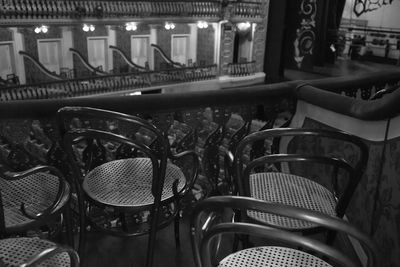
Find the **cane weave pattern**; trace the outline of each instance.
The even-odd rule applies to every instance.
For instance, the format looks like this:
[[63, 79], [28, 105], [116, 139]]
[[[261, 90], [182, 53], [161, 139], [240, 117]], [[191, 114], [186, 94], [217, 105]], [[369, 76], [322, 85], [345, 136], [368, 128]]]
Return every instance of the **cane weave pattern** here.
[[[269, 202], [276, 202], [303, 208], [320, 212], [334, 216], [336, 215], [335, 209], [336, 203], [334, 196], [328, 189], [308, 179], [298, 176], [290, 174], [275, 172], [259, 173], [250, 175], [250, 193], [252, 197]], [[248, 211], [248, 216], [258, 221], [271, 225], [289, 229], [305, 229], [315, 227], [312, 223], [266, 213], [252, 211]]]
[[[37, 238], [9, 238], [7, 239], [0, 240], [0, 259], [4, 262], [6, 266], [19, 266], [24, 263], [35, 255], [41, 252], [46, 249], [51, 248], [56, 246], [54, 243], [44, 240]], [[65, 251], [48, 259], [43, 262], [37, 266], [44, 267], [49, 267], [70, 266], [70, 260], [69, 256]]]
[[55, 201], [58, 191], [59, 181], [57, 177], [53, 175], [45, 173], [36, 173], [38, 174], [33, 174], [21, 179], [13, 181], [7, 181], [1, 178], [0, 179], [0, 186], [3, 199], [3, 205], [5, 216], [5, 223], [6, 227], [20, 226], [32, 222], [32, 220], [23, 215], [21, 211], [20, 212], [21, 203], [25, 203], [26, 210], [32, 213], [37, 214], [42, 212], [47, 208]]
[[[85, 178], [83, 184], [83, 188], [88, 195], [93, 199], [103, 204], [121, 207], [138, 207], [152, 204], [154, 200], [151, 190], [153, 177], [152, 164], [149, 158], [135, 158], [131, 159], [125, 159], [108, 162], [93, 169]], [[169, 163], [167, 165], [163, 190], [162, 195], [162, 201], [173, 197], [172, 187], [175, 180], [179, 180], [178, 187], [178, 192], [182, 190], [186, 182], [185, 177], [181, 170], [176, 165]]]
[[281, 247], [256, 247], [239, 251], [228, 256], [219, 263], [219, 267], [292, 267], [332, 267], [328, 263], [314, 256], [304, 252], [289, 248]]

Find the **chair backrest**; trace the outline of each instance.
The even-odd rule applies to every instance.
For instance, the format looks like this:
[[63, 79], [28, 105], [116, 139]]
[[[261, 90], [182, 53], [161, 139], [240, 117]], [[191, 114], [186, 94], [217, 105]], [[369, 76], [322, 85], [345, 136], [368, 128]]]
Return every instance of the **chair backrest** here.
[[[368, 156], [368, 147], [361, 139], [356, 136], [340, 131], [336, 131], [320, 129], [286, 128], [276, 128], [253, 133], [245, 137], [238, 145], [234, 155], [235, 177], [239, 190], [240, 195], [249, 196], [247, 187], [248, 181], [248, 176], [251, 169], [267, 163], [296, 162], [309, 162], [313, 161], [319, 163], [334, 166], [333, 170], [333, 174], [338, 174], [338, 167], [346, 170], [349, 174], [346, 186], [340, 195], [338, 204], [336, 210], [338, 216], [343, 216], [351, 197], [361, 178], [366, 167]], [[289, 154], [271, 157], [272, 156], [260, 156], [248, 164], [250, 167], [245, 169], [244, 154], [248, 146], [256, 142], [269, 139], [288, 137], [295, 137], [297, 136], [309, 136], [319, 138], [325, 138], [350, 143], [359, 149], [359, 159], [353, 164], [349, 164], [346, 159], [333, 157], [328, 155], [317, 155], [313, 153], [305, 155], [289, 155]], [[332, 182], [334, 191], [337, 189], [337, 177], [334, 177]]]
[[[105, 110], [86, 107], [63, 107], [57, 113], [57, 120], [59, 129], [61, 136], [66, 136], [68, 131], [72, 130], [67, 139], [65, 137], [62, 145], [69, 155], [70, 158], [76, 160], [71, 149], [74, 140], [79, 136], [89, 141], [91, 145], [99, 148], [91, 154], [85, 156], [91, 160], [88, 165], [92, 165], [86, 171], [104, 163], [107, 152], [105, 146], [98, 140], [103, 138], [120, 144], [116, 152], [120, 154], [118, 158], [125, 158], [134, 156], [135, 152], [130, 151], [130, 148], [136, 149], [148, 157], [152, 159], [156, 157], [158, 161], [156, 165], [158, 170], [153, 173], [153, 183], [152, 188], [154, 196], [159, 195], [153, 190], [158, 190], [161, 195], [167, 163], [167, 158], [170, 152], [170, 149], [168, 141], [160, 130], [144, 119], [126, 114]], [[100, 161], [95, 164], [93, 157], [99, 156], [95, 154], [100, 154]], [[74, 122], [76, 125], [78, 119], [78, 125], [73, 126]], [[75, 173], [78, 169], [75, 165]], [[144, 134], [137, 135], [139, 132]]]
[[368, 258], [367, 267], [377, 266], [376, 254], [377, 248], [370, 238], [353, 226], [344, 220], [317, 212], [291, 206], [275, 203], [269, 203], [259, 200], [243, 197], [221, 196], [207, 199], [197, 204], [191, 218], [191, 238], [192, 246], [196, 267], [211, 267], [211, 253], [210, 249], [213, 239], [217, 236], [224, 233], [235, 233], [248, 235], [252, 235], [268, 239], [268, 243], [270, 246], [272, 241], [277, 241], [280, 247], [283, 243], [289, 247], [302, 247], [306, 251], [310, 250], [313, 252], [319, 253], [324, 260], [327, 258], [332, 262], [344, 266], [359, 266], [354, 260], [345, 253], [333, 247], [327, 245], [319, 241], [287, 231], [266, 226], [257, 225], [248, 223], [233, 222], [220, 222], [212, 224], [207, 219], [206, 223], [213, 226], [206, 228], [203, 223], [204, 215], [208, 215], [217, 212], [226, 211], [227, 207], [233, 210], [239, 210], [245, 213], [250, 210], [274, 214], [280, 216], [288, 217], [313, 223], [321, 227], [346, 234], [356, 239], [362, 244]]

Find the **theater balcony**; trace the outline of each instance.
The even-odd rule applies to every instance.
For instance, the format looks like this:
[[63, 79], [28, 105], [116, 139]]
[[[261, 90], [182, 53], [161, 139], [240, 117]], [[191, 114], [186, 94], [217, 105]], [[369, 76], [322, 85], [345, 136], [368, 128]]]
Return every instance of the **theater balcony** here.
[[[372, 237], [379, 249], [377, 253], [380, 267], [400, 266], [400, 164], [399, 160], [400, 148], [400, 71], [394, 70], [309, 80], [297, 80], [266, 84], [264, 80], [273, 79], [279, 71], [283, 47], [267, 38], [273, 34], [282, 41], [283, 33], [275, 35], [277, 30], [271, 27], [283, 19], [270, 11], [279, 1], [112, 1], [14, 0], [0, 2], [0, 44], [2, 60], [11, 62], [1, 71], [0, 90], [0, 161], [2, 170], [21, 171], [40, 165], [49, 165], [57, 168], [70, 180], [71, 168], [66, 162], [66, 154], [62, 147], [62, 138], [56, 120], [57, 111], [64, 107], [91, 107], [119, 112], [141, 117], [152, 123], [166, 134], [173, 152], [194, 150], [200, 160], [199, 176], [185, 203], [182, 215], [184, 223], [195, 204], [213, 195], [231, 195], [234, 190], [231, 177], [227, 175], [226, 151], [233, 151], [246, 135], [266, 129], [292, 127], [341, 130], [361, 138], [368, 147], [369, 156], [366, 169], [346, 211], [345, 219]], [[89, 243], [84, 261], [87, 266], [123, 266], [131, 264], [130, 260], [142, 264], [146, 246], [131, 248], [126, 241], [105, 240]], [[154, 266], [194, 266], [188, 239], [189, 229], [183, 227], [181, 249], [177, 253], [173, 242], [157, 246]], [[351, 161], [358, 156], [353, 147], [338, 143], [305, 142], [301, 139], [293, 138], [278, 148], [284, 152], [324, 151], [328, 154], [348, 157]], [[315, 54], [295, 42], [291, 60], [303, 70]], [[343, 245], [364, 263], [365, 257], [362, 246], [346, 237], [342, 237]], [[326, 183], [327, 170], [322, 168], [298, 169], [294, 165], [293, 170], [307, 174]], [[77, 195], [73, 193], [71, 204], [75, 220], [74, 231], [78, 232]], [[105, 120], [101, 123], [115, 134], [128, 130]], [[115, 227], [115, 218], [102, 218], [109, 228]], [[105, 145], [99, 152], [105, 158], [110, 148]], [[31, 235], [52, 238], [53, 231], [44, 233]], [[303, 15], [311, 28], [310, 14], [303, 9]], [[312, 13], [317, 1], [306, 1]], [[129, 251], [128, 260], [124, 260], [119, 251]], [[258, 149], [269, 150], [271, 144], [261, 144]], [[304, 36], [291, 37], [299, 41], [308, 39]], [[98, 247], [112, 247], [111, 253]], [[96, 124], [88, 118], [84, 125]], [[294, 31], [305, 24], [289, 28]], [[307, 44], [316, 45], [316, 39]]]

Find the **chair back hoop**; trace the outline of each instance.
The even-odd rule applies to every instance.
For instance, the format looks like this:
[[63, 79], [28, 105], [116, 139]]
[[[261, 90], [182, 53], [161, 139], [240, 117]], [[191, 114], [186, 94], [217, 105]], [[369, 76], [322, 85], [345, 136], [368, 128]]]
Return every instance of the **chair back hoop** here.
[[[350, 180], [352, 184], [349, 184], [350, 189], [343, 196], [343, 202], [348, 203], [354, 190], [362, 176], [367, 164], [369, 151], [367, 145], [358, 137], [342, 131], [321, 129], [291, 128], [277, 128], [275, 129], [269, 129], [253, 133], [247, 136], [239, 143], [235, 152], [234, 158], [235, 178], [240, 177], [243, 175], [244, 164], [242, 155], [246, 146], [260, 140], [264, 140], [270, 138], [292, 137], [299, 136], [311, 136], [327, 138], [334, 140], [339, 140], [351, 143], [358, 147], [360, 151], [360, 158], [353, 168], [354, 169], [352, 177]], [[244, 192], [243, 185], [242, 183], [238, 182], [239, 192]]]
[[253, 169], [266, 164], [273, 164], [283, 162], [308, 162], [319, 163], [327, 165], [331, 165], [337, 168], [343, 169], [348, 172], [350, 178], [348, 184], [343, 193], [339, 198], [337, 208], [338, 215], [341, 217], [344, 215], [344, 211], [348, 204], [342, 202], [350, 198], [356, 187], [359, 182], [352, 178], [355, 174], [355, 170], [345, 159], [320, 156], [309, 156], [293, 154], [275, 154], [273, 155], [267, 155], [256, 159], [247, 164], [243, 172], [243, 175], [237, 176], [238, 183], [242, 185], [241, 187], [240, 195], [250, 197], [250, 188], [249, 181], [251, 172]]
[[[65, 150], [70, 160], [73, 164], [72, 165], [75, 176], [75, 181], [78, 177], [81, 182], [83, 178], [73, 149], [74, 140], [83, 138], [84, 139], [97, 139], [106, 140], [112, 142], [117, 142], [120, 144], [127, 145], [135, 148], [143, 152], [147, 156], [149, 157], [152, 163], [153, 176], [152, 185], [152, 192], [155, 200], [159, 197], [161, 198], [162, 187], [164, 183], [163, 178], [165, 176], [161, 176], [161, 172], [162, 168], [161, 163], [159, 163], [157, 157], [149, 147], [137, 141], [127, 138], [127, 137], [103, 131], [90, 129], [76, 129], [65, 133], [63, 142]], [[76, 183], [81, 186], [80, 182]]]
[[48, 259], [56, 255], [63, 253], [67, 253], [70, 259], [70, 266], [73, 267], [79, 267], [80, 265], [80, 260], [78, 255], [76, 251], [68, 247], [64, 246], [55, 246], [46, 249], [30, 258], [27, 262], [19, 266], [24, 267], [38, 266], [39, 265]]
[[145, 120], [139, 117], [113, 111], [107, 110], [88, 107], [67, 107], [62, 108], [58, 110], [57, 115], [57, 121], [61, 136], [63, 136], [68, 130], [66, 127], [64, 119], [74, 117], [115, 120], [128, 123], [142, 127], [147, 130], [153, 133], [156, 137], [156, 139], [162, 147], [162, 155], [159, 156], [160, 162], [160, 169], [159, 177], [164, 179], [167, 162], [167, 158], [170, 152], [169, 142], [168, 141], [160, 130], [152, 124]]
[[221, 210], [225, 208], [230, 208], [234, 210], [240, 210], [244, 213], [248, 210], [253, 210], [310, 222], [317, 225], [334, 231], [338, 231], [351, 236], [359, 241], [363, 246], [368, 257], [367, 267], [375, 267], [377, 263], [376, 255], [377, 247], [370, 238], [355, 227], [341, 219], [318, 212], [279, 203], [270, 203], [255, 199], [245, 197], [223, 196], [209, 198], [197, 204], [191, 218], [191, 239], [196, 267], [211, 266], [209, 247], [213, 237], [224, 232], [234, 232], [271, 238], [278, 241], [284, 241], [292, 245], [306, 247], [323, 254], [338, 263], [340, 263], [344, 266], [358, 266], [343, 253], [318, 241], [283, 230], [270, 227], [245, 223], [223, 223], [209, 228], [201, 241], [199, 233], [202, 229], [201, 222], [202, 213]]
[[164, 148], [166, 148], [165, 152], [169, 150], [169, 144], [165, 138], [162, 132], [152, 124], [145, 120], [139, 117], [117, 112], [106, 110], [87, 107], [64, 107], [59, 109], [57, 113], [57, 119], [61, 135], [64, 135], [68, 130], [65, 126], [64, 119], [70, 117], [80, 117], [98, 119], [115, 120], [135, 124], [146, 129], [151, 131], [157, 138], [161, 143]]
[[[32, 220], [37, 220], [42, 219], [47, 216], [51, 214], [56, 210], [59, 205], [63, 200], [62, 197], [66, 192], [66, 190], [69, 190], [69, 186], [65, 178], [61, 172], [56, 168], [52, 166], [46, 165], [40, 165], [21, 172], [11, 172], [9, 171], [0, 173], [0, 179], [4, 179], [8, 181], [16, 181], [38, 173], [48, 172], [57, 177], [58, 181], [58, 190], [53, 203], [44, 210], [39, 213], [35, 214], [31, 213], [26, 210], [25, 203], [21, 203], [20, 208], [22, 214], [28, 218]], [[6, 230], [4, 218], [4, 211], [2, 203], [1, 194], [0, 195], [0, 219], [3, 219], [0, 223], [0, 234]]]

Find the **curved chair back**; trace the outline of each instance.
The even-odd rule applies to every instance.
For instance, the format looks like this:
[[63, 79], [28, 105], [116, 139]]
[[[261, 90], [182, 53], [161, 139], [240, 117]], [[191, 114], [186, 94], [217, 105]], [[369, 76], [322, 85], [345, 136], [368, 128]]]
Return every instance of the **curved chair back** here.
[[[162, 179], [164, 177], [167, 163], [167, 158], [170, 153], [170, 149], [168, 140], [158, 128], [144, 119], [134, 116], [117, 112], [87, 107], [64, 107], [57, 111], [57, 121], [61, 136], [64, 136], [69, 130], [78, 129], [89, 129], [98, 130], [106, 132], [113, 132], [117, 130], [117, 134], [125, 136], [127, 139], [124, 141], [133, 141], [134, 144], [142, 148], [142, 152], [146, 152], [156, 156], [160, 161], [159, 172], [158, 176]], [[139, 143], [135, 135], [139, 132], [152, 135], [151, 141], [145, 140]], [[79, 120], [80, 125], [76, 126], [73, 126], [75, 119]], [[107, 122], [118, 124], [110, 127], [107, 126]], [[61, 145], [65, 146], [65, 142]], [[102, 154], [106, 153], [104, 150]], [[112, 127], [118, 127], [115, 129]], [[86, 133], [87, 138], [89, 137]]]
[[90, 129], [75, 129], [64, 134], [64, 148], [72, 164], [76, 185], [80, 186], [80, 183], [83, 179], [83, 175], [81, 169], [80, 161], [77, 155], [77, 151], [73, 148], [77, 143], [86, 140], [90, 140], [94, 139], [99, 141], [101, 143], [108, 143], [117, 144], [117, 146], [127, 146], [141, 151], [145, 156], [149, 158], [152, 164], [152, 193], [155, 199], [155, 202], [159, 202], [161, 198], [161, 194], [164, 181], [163, 181], [165, 170], [166, 169], [162, 166], [163, 162], [158, 160], [158, 157], [150, 147], [138, 141], [130, 139], [126, 137], [108, 132]]
[[[336, 210], [338, 216], [343, 216], [351, 197], [361, 178], [366, 167], [368, 156], [368, 147], [361, 139], [356, 136], [340, 131], [335, 131], [320, 129], [286, 128], [275, 128], [253, 133], [244, 138], [239, 144], [235, 152], [234, 158], [235, 174], [240, 195], [249, 196], [248, 187], [248, 177], [251, 169], [270, 163], [293, 162], [315, 162], [334, 166], [334, 173], [337, 176], [338, 168], [346, 170], [349, 174], [349, 180], [344, 190], [340, 195]], [[333, 157], [326, 155], [314, 155], [316, 154], [300, 155], [276, 154], [272, 156], [262, 156], [249, 163], [246, 169], [243, 157], [246, 147], [258, 141], [262, 140], [286, 137], [295, 137], [297, 136], [310, 136], [318, 138], [324, 138], [351, 143], [358, 148], [360, 152], [360, 156], [358, 160], [355, 164], [349, 164], [346, 159]], [[334, 191], [337, 189], [337, 178], [336, 176], [332, 182]]]
[[259, 200], [243, 197], [220, 196], [207, 199], [197, 204], [191, 218], [191, 239], [196, 267], [211, 267], [211, 251], [210, 249], [212, 241], [216, 236], [225, 233], [234, 233], [250, 235], [267, 238], [269, 243], [272, 241], [278, 242], [280, 246], [284, 243], [291, 247], [299, 247], [321, 254], [324, 260], [327, 258], [331, 261], [342, 266], [350, 267], [360, 266], [351, 257], [335, 248], [329, 246], [319, 241], [283, 230], [249, 223], [237, 223], [227, 222], [217, 223], [205, 230], [202, 220], [204, 213], [209, 214], [213, 212], [218, 212], [227, 208], [234, 210], [239, 210], [245, 213], [249, 210], [263, 212], [305, 221], [313, 223], [321, 227], [346, 234], [356, 239], [362, 244], [368, 258], [367, 267], [377, 266], [376, 257], [375, 253], [377, 249], [371, 239], [355, 227], [341, 219], [305, 209], [276, 203], [269, 203]]

